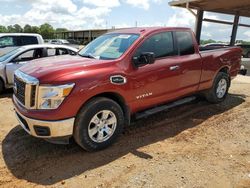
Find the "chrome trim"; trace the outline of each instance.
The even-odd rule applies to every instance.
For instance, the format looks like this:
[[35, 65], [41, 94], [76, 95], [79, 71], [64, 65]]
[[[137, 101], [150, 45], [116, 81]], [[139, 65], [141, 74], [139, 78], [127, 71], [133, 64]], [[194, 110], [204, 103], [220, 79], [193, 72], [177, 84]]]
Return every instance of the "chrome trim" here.
[[[72, 136], [73, 134], [73, 130], [75, 118], [65, 119], [67, 120], [49, 121], [38, 120], [30, 118], [29, 118], [23, 115], [16, 109], [15, 108], [16, 114], [17, 119], [24, 130], [29, 134], [35, 137], [42, 138], [54, 138], [68, 136]], [[35, 125], [43, 127], [48, 127], [50, 130], [51, 135], [49, 136], [38, 136], [35, 131], [34, 127]], [[22, 122], [17, 115], [17, 114], [23, 118], [27, 123], [28, 126], [30, 130], [26, 129], [24, 124]]]
[[[24, 105], [22, 104], [26, 109], [36, 109], [37, 107], [38, 88], [39, 84], [39, 80], [20, 71], [20, 70], [16, 70], [18, 71], [15, 71], [15, 75], [17, 79], [21, 81], [26, 83], [25, 90], [25, 103]], [[34, 106], [30, 106], [31, 102], [31, 90], [32, 86], [36, 86], [35, 97], [35, 102]], [[17, 98], [15, 99], [21, 104]], [[15, 83], [14, 84], [15, 86]]]
[[22, 81], [26, 83], [26, 84], [35, 85], [39, 84], [39, 80], [22, 72], [18, 69], [19, 70], [15, 71], [15, 75]]
[[[110, 82], [115, 85], [123, 85], [127, 83], [127, 78], [121, 75], [114, 75], [110, 77]], [[119, 78], [123, 79], [123, 82], [121, 83], [116, 83], [112, 80], [115, 78]]]

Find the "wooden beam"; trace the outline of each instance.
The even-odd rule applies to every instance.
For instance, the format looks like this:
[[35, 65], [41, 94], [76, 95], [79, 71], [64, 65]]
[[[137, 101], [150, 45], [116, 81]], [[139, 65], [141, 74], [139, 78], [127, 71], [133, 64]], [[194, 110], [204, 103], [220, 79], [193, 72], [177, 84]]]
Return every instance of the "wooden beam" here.
[[199, 10], [197, 11], [196, 24], [195, 31], [198, 44], [200, 44], [201, 36], [202, 27], [203, 19], [204, 12], [203, 10]]
[[233, 27], [232, 32], [230, 44], [230, 46], [234, 46], [235, 44], [236, 39], [237, 35], [238, 28], [239, 22], [240, 15], [239, 17], [239, 15], [235, 15]]

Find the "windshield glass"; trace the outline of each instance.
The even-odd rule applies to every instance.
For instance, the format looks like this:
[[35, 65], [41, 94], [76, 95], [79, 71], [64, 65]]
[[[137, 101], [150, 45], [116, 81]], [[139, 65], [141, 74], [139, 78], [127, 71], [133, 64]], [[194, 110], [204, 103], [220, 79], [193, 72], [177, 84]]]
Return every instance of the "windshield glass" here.
[[135, 40], [139, 38], [139, 35], [135, 34], [119, 34], [115, 33], [117, 34], [107, 34], [99, 37], [93, 41], [84, 48], [79, 52], [79, 55], [85, 57], [99, 59], [105, 60], [116, 59], [122, 56], [126, 51], [135, 41]]
[[22, 50], [22, 46], [21, 48], [18, 48], [13, 50], [8, 53], [1, 56], [0, 57], [0, 62], [2, 62], [6, 60], [12, 56], [13, 55], [17, 53]]

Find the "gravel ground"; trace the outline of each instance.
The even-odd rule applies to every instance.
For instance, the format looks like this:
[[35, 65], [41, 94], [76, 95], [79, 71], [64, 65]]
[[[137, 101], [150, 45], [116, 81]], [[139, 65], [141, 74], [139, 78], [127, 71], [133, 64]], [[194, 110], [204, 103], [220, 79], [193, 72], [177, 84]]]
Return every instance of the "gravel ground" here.
[[212, 105], [203, 100], [198, 100], [192, 103], [135, 122], [126, 129], [115, 145], [103, 151], [88, 154], [75, 144], [66, 145], [54, 145], [27, 135], [18, 124], [15, 118], [11, 101], [11, 91], [0, 96], [0, 173], [0, 187], [42, 187], [46, 186], [53, 187], [176, 187], [185, 187], [238, 188], [250, 188], [250, 77], [239, 76], [232, 84], [229, 95], [225, 102], [218, 105]]

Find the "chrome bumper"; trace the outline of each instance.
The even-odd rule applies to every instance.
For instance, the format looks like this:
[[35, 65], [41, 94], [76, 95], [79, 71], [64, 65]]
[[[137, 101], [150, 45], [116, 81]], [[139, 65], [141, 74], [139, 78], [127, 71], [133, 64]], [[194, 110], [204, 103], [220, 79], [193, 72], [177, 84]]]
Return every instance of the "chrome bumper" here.
[[16, 116], [20, 124], [25, 131], [29, 134], [35, 137], [42, 138], [55, 138], [59, 137], [72, 136], [73, 134], [73, 130], [75, 118], [68, 119], [64, 120], [56, 121], [45, 121], [32, 119], [22, 115], [17, 109], [15, 109], [16, 113]]

